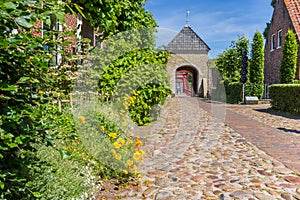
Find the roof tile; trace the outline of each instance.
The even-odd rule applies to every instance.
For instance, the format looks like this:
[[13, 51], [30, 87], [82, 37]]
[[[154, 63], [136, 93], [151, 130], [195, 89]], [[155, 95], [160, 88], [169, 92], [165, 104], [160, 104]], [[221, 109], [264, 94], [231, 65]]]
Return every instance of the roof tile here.
[[288, 11], [297, 35], [299, 40], [300, 40], [300, 0], [284, 0], [286, 6]]

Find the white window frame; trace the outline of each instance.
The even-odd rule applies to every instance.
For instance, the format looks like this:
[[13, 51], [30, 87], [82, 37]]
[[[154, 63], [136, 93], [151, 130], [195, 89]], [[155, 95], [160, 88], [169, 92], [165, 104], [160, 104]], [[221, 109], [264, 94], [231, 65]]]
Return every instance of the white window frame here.
[[281, 48], [282, 46], [282, 30], [279, 30], [278, 32], [277, 41], [277, 45], [278, 43], [277, 49]]
[[276, 43], [276, 39], [275, 41], [276, 36], [277, 35], [273, 34], [271, 36], [271, 51], [274, 51], [275, 49]]

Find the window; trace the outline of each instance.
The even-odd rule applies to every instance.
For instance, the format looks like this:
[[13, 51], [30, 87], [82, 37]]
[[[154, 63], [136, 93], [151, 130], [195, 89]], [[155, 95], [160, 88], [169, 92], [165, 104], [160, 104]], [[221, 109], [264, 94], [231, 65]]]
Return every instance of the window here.
[[282, 30], [279, 30], [278, 33], [278, 47], [276, 48], [281, 48], [282, 44]]
[[275, 35], [274, 33], [271, 37], [271, 50], [272, 52], [275, 48], [276, 44], [275, 41], [276, 43], [275, 39], [276, 41], [275, 36]]

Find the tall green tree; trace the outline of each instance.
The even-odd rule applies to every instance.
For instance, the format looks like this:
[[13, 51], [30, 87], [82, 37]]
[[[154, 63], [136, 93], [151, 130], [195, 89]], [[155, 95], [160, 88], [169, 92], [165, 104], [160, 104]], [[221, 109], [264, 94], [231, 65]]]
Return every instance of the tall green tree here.
[[263, 94], [264, 82], [264, 48], [263, 37], [261, 33], [260, 32], [256, 32], [253, 38], [253, 42], [251, 46], [251, 61], [249, 65], [249, 81], [252, 86], [251, 93], [250, 95], [257, 96], [258, 96], [260, 99]]
[[298, 46], [298, 45], [295, 33], [292, 32], [294, 31], [288, 30], [287, 34], [286, 34], [284, 43], [283, 48], [283, 56], [281, 61], [280, 72], [281, 75], [280, 78], [281, 83], [291, 83], [295, 80], [297, 64]]

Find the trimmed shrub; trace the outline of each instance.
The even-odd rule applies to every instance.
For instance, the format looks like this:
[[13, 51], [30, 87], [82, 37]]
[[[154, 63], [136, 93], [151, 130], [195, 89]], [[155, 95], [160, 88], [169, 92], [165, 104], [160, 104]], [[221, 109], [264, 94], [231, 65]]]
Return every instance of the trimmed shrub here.
[[271, 101], [271, 105], [273, 109], [292, 113], [300, 113], [300, 84], [274, 84], [269, 87]]
[[242, 85], [242, 84], [238, 82], [234, 82], [230, 83], [225, 82], [224, 84], [226, 93], [226, 102], [229, 103], [234, 103], [232, 104], [239, 103], [241, 101]]
[[225, 102], [227, 103], [236, 104], [241, 102], [242, 98], [242, 84], [239, 82], [223, 82], [225, 83], [219, 82], [221, 83], [217, 85], [216, 89], [213, 89], [211, 99], [215, 101]]
[[245, 96], [258, 96], [256, 97], [261, 98], [263, 93], [264, 88], [263, 88], [261, 84], [253, 83], [249, 83], [248, 81], [245, 85]]
[[251, 61], [249, 67], [249, 73], [250, 91], [249, 95], [252, 96], [256, 96], [259, 98], [261, 98], [263, 94], [264, 84], [264, 50], [263, 35], [258, 32], [256, 32], [253, 39], [252, 49], [251, 52], [252, 56]]
[[297, 60], [298, 49], [298, 45], [297, 41], [296, 36], [291, 30], [289, 30], [285, 37], [285, 40], [283, 48], [283, 56], [281, 62], [280, 70], [281, 78], [280, 76], [281, 83], [292, 83], [294, 79], [295, 81]]

